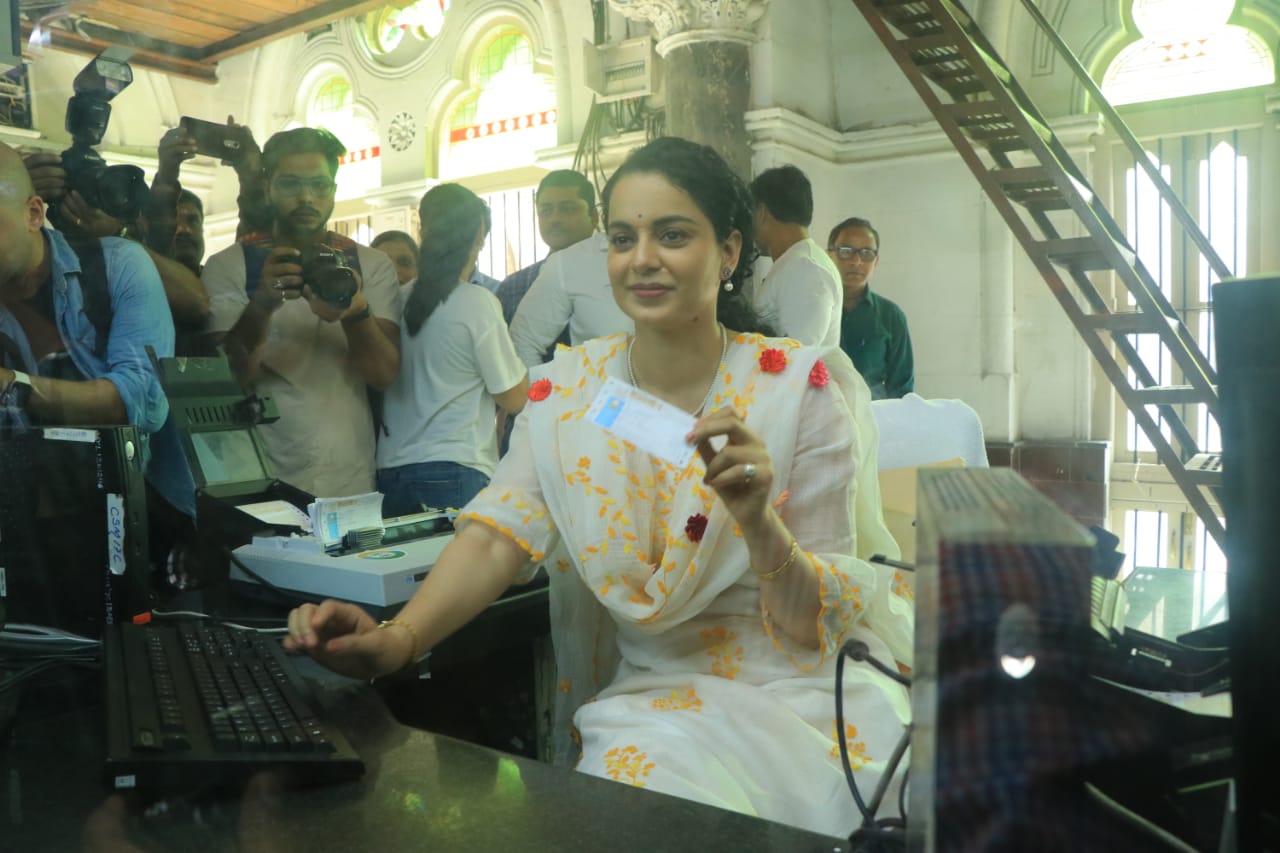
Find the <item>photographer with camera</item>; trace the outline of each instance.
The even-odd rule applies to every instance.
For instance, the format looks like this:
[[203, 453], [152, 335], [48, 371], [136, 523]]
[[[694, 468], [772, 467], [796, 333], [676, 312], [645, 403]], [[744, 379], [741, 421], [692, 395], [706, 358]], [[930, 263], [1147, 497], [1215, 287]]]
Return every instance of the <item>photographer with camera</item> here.
[[142, 208], [146, 201], [147, 186], [141, 185], [142, 195], [134, 201], [116, 208], [114, 214], [95, 206], [77, 189], [73, 189], [61, 155], [50, 153], [30, 153], [23, 158], [36, 193], [49, 205], [49, 220], [75, 241], [79, 237], [98, 238], [121, 236], [142, 244], [157, 269], [175, 327], [179, 330], [199, 330], [207, 321], [209, 314], [209, 300], [200, 278], [186, 265], [146, 244], [147, 225]]
[[[65, 125], [73, 143], [59, 155], [48, 152], [29, 153], [23, 160], [36, 193], [47, 204], [46, 219], [66, 235], [69, 245], [84, 266], [100, 267], [98, 240], [112, 235], [143, 241], [146, 227], [142, 215], [148, 204], [149, 194], [141, 168], [131, 165], [107, 165], [96, 149], [108, 128], [112, 99], [131, 84], [133, 78], [130, 66], [110, 49], [93, 58], [73, 79], [73, 93], [66, 106]], [[159, 273], [175, 327], [199, 328], [208, 318], [208, 298], [196, 274], [156, 252], [147, 250]]]
[[[170, 506], [194, 517], [194, 485], [165, 397], [147, 350], [162, 358], [173, 354], [174, 330], [163, 306], [164, 295], [154, 266], [137, 243], [109, 237], [95, 241], [99, 274], [95, 276], [64, 234], [46, 226], [44, 201], [38, 196], [24, 162], [13, 148], [0, 143], [0, 421], [25, 425], [134, 424], [146, 435], [146, 480]], [[91, 210], [71, 197], [62, 208], [73, 222]]]
[[276, 423], [258, 426], [277, 477], [317, 496], [337, 496], [372, 491], [374, 484], [374, 420], [368, 392], [385, 390], [395, 378], [400, 366], [399, 323], [402, 301], [395, 272], [387, 256], [325, 229], [333, 209], [338, 158], [346, 151], [341, 142], [323, 129], [299, 128], [274, 134], [262, 149], [263, 182], [273, 218], [271, 231], [251, 234], [209, 259], [202, 271], [213, 309], [209, 332], [223, 334], [222, 345], [239, 379], [249, 388], [276, 401], [281, 417]]

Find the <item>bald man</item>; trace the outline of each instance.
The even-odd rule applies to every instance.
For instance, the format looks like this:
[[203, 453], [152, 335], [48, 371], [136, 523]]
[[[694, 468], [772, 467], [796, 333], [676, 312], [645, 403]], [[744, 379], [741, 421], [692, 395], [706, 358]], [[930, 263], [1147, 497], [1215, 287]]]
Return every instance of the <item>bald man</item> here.
[[[106, 280], [95, 283], [82, 274], [81, 258], [61, 233], [45, 225], [45, 206], [34, 190], [27, 168], [15, 150], [0, 142], [0, 424], [29, 425], [135, 424], [148, 439], [143, 449], [148, 483], [172, 506], [194, 517], [194, 483], [180, 446], [167, 401], [146, 349], [151, 347], [158, 358], [173, 355], [174, 328], [158, 273], [141, 245], [117, 237], [97, 240]], [[93, 303], [95, 295], [84, 288], [105, 288], [109, 301], [110, 325], [104, 341], [84, 306]]]

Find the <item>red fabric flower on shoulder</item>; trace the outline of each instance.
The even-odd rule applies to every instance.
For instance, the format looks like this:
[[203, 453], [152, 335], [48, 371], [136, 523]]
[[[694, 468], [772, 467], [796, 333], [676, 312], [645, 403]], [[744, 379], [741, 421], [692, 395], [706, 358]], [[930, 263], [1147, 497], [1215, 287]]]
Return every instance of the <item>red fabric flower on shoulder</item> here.
[[762, 370], [767, 373], [779, 373], [787, 366], [787, 358], [786, 354], [783, 350], [776, 348], [769, 348], [762, 351], [759, 358], [759, 363]]
[[552, 383], [550, 379], [543, 378], [536, 381], [529, 388], [527, 394], [529, 400], [536, 402], [544, 400], [551, 394], [552, 388]]
[[808, 380], [810, 385], [819, 388], [825, 388], [829, 382], [830, 376], [829, 372], [824, 362], [820, 359], [816, 361], [809, 374]]
[[708, 518], [700, 512], [690, 516], [687, 520], [685, 528], [685, 532], [690, 541], [697, 543], [701, 541], [705, 533], [708, 522]]

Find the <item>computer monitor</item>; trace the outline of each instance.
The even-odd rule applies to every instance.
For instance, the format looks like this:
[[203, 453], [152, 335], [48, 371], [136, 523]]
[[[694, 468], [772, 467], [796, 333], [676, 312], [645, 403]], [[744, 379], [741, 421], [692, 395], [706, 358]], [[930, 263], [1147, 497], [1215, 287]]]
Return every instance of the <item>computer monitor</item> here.
[[241, 427], [188, 433], [201, 477], [203, 487], [269, 480], [269, 476], [250, 427]]
[[228, 574], [228, 553], [260, 534], [290, 535], [301, 530], [296, 521], [286, 522], [287, 512], [266, 516], [254, 507], [279, 507], [286, 504], [302, 512], [315, 497], [275, 478], [256, 424], [274, 421], [279, 416], [272, 401], [246, 393], [236, 380], [225, 357], [159, 359], [158, 370], [196, 486], [197, 528], [190, 561], [185, 565], [188, 583], [206, 588], [224, 583]]
[[232, 500], [259, 495], [273, 483], [274, 477], [263, 445], [255, 430], [256, 423], [273, 421], [278, 417], [273, 402], [245, 394], [224, 357], [168, 358], [159, 360], [158, 366], [161, 382], [168, 397], [182, 445], [199, 491], [216, 498]]
[[1275, 326], [1280, 315], [1280, 277], [1272, 275], [1227, 281], [1213, 286], [1214, 333], [1219, 383], [1219, 419], [1222, 437], [1223, 483], [1221, 501], [1225, 516], [1229, 622], [1228, 627], [1232, 697], [1237, 850], [1280, 850], [1280, 802], [1273, 790], [1275, 768], [1280, 765], [1280, 729], [1273, 716], [1280, 705], [1280, 620], [1280, 542], [1275, 535], [1280, 526], [1280, 365], [1280, 337]]

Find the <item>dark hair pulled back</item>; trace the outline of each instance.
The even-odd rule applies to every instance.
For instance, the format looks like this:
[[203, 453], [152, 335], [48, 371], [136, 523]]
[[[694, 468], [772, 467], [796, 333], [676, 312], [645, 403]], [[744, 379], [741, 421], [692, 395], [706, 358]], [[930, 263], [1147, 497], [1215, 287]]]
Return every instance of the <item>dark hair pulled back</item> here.
[[460, 283], [461, 275], [470, 261], [471, 253], [478, 230], [483, 226], [486, 233], [490, 230], [490, 211], [485, 202], [469, 190], [459, 184], [441, 184], [429, 189], [419, 204], [422, 242], [419, 257], [419, 274], [404, 309], [404, 321], [411, 336], [415, 336], [434, 310], [448, 298]]
[[621, 178], [638, 173], [657, 173], [689, 195], [712, 225], [717, 239], [723, 243], [736, 230], [742, 235], [742, 249], [730, 279], [734, 286], [731, 292], [719, 289], [716, 314], [719, 322], [736, 331], [755, 332], [772, 336], [776, 332], [756, 312], [744, 285], [758, 253], [754, 238], [754, 205], [746, 185], [713, 148], [678, 137], [660, 137], [633, 151], [611, 177], [601, 193], [606, 223], [612, 193]]

